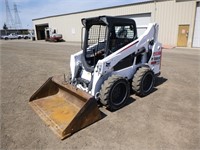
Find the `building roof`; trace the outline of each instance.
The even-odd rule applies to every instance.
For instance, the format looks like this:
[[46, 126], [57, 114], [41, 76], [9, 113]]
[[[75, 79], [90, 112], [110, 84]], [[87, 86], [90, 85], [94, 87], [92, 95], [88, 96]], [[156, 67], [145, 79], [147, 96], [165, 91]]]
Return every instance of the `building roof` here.
[[94, 11], [102, 10], [114, 8], [122, 7], [126, 6], [135, 5], [146, 3], [151, 3], [155, 1], [156, 0], [148, 0], [146, 1], [138, 2], [127, 4], [114, 6], [101, 8], [94, 9], [82, 11], [69, 13], [57, 15], [50, 16], [38, 18], [32, 19], [32, 21], [37, 20], [49, 18], [56, 17], [64, 16], [69, 15], [82, 13]]

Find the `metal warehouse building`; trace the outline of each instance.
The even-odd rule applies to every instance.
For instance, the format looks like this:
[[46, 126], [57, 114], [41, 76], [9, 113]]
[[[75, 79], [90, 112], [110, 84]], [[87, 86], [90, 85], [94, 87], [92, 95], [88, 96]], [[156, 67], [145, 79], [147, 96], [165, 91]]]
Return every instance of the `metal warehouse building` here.
[[125, 5], [85, 11], [73, 13], [58, 15], [41, 18], [33, 19], [34, 26], [36, 38], [37, 40], [41, 40], [45, 39], [44, 32], [45, 27], [48, 27], [56, 29], [58, 33], [62, 33], [64, 41], [74, 41], [78, 42], [81, 41], [81, 30], [82, 26], [81, 21], [82, 18], [92, 17], [105, 15], [112, 16], [116, 16], [132, 18], [136, 21], [139, 36], [144, 32], [148, 24], [152, 22], [156, 22], [160, 25], [159, 32], [159, 41], [165, 45], [183, 47], [200, 47], [200, 0], [153, 0], [155, 1], [150, 1]]

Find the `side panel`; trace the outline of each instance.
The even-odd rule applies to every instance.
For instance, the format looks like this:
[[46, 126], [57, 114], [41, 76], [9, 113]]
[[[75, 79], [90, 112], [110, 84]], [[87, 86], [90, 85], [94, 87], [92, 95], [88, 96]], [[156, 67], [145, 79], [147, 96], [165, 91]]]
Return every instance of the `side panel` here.
[[153, 49], [152, 53], [152, 56], [149, 62], [149, 64], [155, 75], [156, 74], [160, 74], [161, 66], [162, 52], [162, 47], [160, 43], [157, 43], [153, 46], [152, 51]]
[[70, 63], [70, 69], [72, 77], [72, 80], [74, 78], [75, 74], [76, 67], [77, 67], [80, 62], [81, 64], [81, 59], [82, 51], [79, 51], [79, 52], [72, 55], [71, 54]]

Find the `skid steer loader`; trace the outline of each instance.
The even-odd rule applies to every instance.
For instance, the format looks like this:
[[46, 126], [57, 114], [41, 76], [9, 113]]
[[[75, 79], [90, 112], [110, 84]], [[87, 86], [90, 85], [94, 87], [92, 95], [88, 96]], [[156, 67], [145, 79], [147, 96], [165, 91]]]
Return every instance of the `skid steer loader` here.
[[66, 77], [62, 75], [49, 78], [40, 89], [36, 91], [30, 99], [30, 104], [37, 113], [62, 140], [75, 132], [101, 119], [102, 117], [100, 110], [98, 108], [98, 101], [110, 110], [117, 110], [125, 105], [130, 94], [130, 87], [134, 90], [136, 94], [143, 97], [149, 94], [152, 90], [154, 86], [155, 76], [160, 74], [161, 57], [162, 53], [161, 45], [158, 41], [158, 25], [155, 23], [151, 23], [143, 35], [138, 38], [137, 33], [136, 24], [134, 20], [125, 18], [105, 16], [100, 16], [98, 17], [82, 19], [84, 38], [82, 44], [82, 50], [72, 55], [70, 61], [70, 75]]
[[63, 39], [62, 38], [62, 34], [58, 34], [56, 30], [56, 29], [51, 28], [47, 27], [46, 29], [45, 27], [45, 41], [56, 42], [62, 41]]

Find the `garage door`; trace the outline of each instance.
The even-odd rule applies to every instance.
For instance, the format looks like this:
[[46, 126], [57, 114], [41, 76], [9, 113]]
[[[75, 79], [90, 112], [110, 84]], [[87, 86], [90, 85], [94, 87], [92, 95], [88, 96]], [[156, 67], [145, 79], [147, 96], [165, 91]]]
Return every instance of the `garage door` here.
[[194, 36], [193, 39], [193, 47], [200, 47], [200, 2], [198, 2], [197, 5], [196, 15], [195, 22]]
[[48, 23], [44, 24], [35, 25], [36, 32], [37, 40], [44, 40], [45, 38], [45, 28], [49, 27]]
[[147, 27], [150, 22], [151, 18], [151, 13], [146, 13], [144, 14], [140, 14], [132, 15], [120, 16], [122, 17], [134, 19], [136, 22], [137, 27], [138, 37], [142, 35], [147, 28]]

